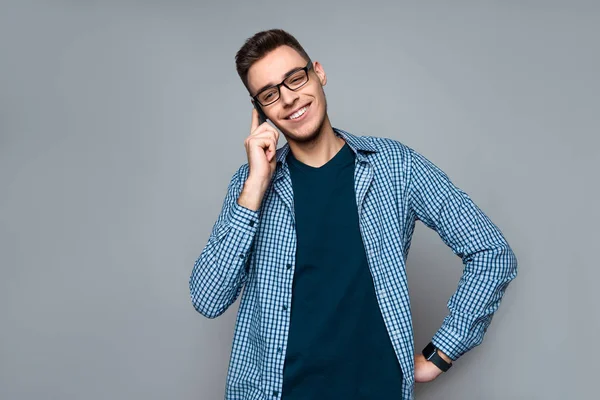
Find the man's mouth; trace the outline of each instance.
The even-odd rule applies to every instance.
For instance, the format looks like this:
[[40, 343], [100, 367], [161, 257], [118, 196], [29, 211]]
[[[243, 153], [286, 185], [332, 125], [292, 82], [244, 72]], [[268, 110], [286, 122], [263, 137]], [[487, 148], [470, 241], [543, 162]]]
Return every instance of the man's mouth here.
[[297, 110], [286, 118], [288, 120], [294, 121], [302, 118], [306, 113], [310, 107], [311, 104], [310, 103]]

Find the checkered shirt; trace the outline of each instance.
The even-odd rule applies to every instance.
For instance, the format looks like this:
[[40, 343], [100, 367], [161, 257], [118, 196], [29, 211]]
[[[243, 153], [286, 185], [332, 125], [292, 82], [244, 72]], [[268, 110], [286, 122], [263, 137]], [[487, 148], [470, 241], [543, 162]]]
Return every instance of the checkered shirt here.
[[[417, 219], [436, 231], [442, 240], [463, 261], [464, 269], [456, 290], [447, 303], [449, 313], [432, 339], [433, 343], [453, 360], [480, 344], [507, 287], [517, 274], [517, 259], [501, 232], [464, 191], [455, 186], [444, 172], [418, 152], [396, 140], [372, 136], [357, 136], [333, 127], [335, 134], [345, 140], [356, 155], [354, 182], [360, 229], [379, 307], [398, 360], [404, 373], [404, 378], [398, 399], [414, 399], [414, 353], [413, 330], [405, 264]], [[296, 264], [296, 238], [294, 204], [291, 178], [286, 160], [290, 145], [286, 144], [276, 152], [277, 167], [258, 211], [251, 210], [238, 204], [237, 200], [249, 173], [249, 164], [242, 165], [234, 174], [229, 184], [223, 205], [206, 245], [195, 262], [189, 281], [191, 300], [196, 311], [209, 318], [214, 318], [225, 312], [242, 293], [235, 328], [225, 390], [225, 400], [273, 400], [281, 398], [284, 362], [289, 328], [293, 277]]]

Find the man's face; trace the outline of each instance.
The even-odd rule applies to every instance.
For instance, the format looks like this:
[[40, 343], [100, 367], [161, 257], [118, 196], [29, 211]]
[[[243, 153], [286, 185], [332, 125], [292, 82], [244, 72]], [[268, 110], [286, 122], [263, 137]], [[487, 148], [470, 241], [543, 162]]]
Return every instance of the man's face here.
[[[275, 103], [261, 107], [266, 115], [286, 137], [288, 141], [305, 142], [312, 140], [318, 136], [326, 116], [326, 100], [322, 86], [326, 85], [326, 75], [319, 62], [313, 62], [313, 68], [308, 71], [309, 77], [308, 82], [296, 91], [292, 91], [282, 85], [280, 89], [280, 97]], [[251, 96], [256, 95], [260, 89], [267, 85], [278, 84], [285, 78], [287, 73], [295, 69], [306, 67], [307, 62], [299, 53], [289, 46], [280, 46], [252, 65], [248, 72], [248, 84]], [[298, 120], [289, 117], [306, 106], [308, 106], [304, 114]]]

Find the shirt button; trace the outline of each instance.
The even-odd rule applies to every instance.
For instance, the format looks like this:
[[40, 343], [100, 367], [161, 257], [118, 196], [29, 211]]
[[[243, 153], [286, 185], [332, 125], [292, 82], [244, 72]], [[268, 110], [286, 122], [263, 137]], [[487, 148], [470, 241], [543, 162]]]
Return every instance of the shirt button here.
[[287, 264], [286, 267], [288, 270], [292, 268], [292, 265], [291, 264]]
[[285, 305], [283, 305], [282, 308], [284, 311], [287, 311], [287, 306]]
[[239, 256], [242, 260], [244, 258], [244, 254], [240, 254]]
[[282, 348], [280, 347], [278, 347], [277, 350], [278, 353], [281, 353], [282, 352]]
[[273, 396], [277, 397], [279, 394], [279, 392], [277, 391], [273, 391]]

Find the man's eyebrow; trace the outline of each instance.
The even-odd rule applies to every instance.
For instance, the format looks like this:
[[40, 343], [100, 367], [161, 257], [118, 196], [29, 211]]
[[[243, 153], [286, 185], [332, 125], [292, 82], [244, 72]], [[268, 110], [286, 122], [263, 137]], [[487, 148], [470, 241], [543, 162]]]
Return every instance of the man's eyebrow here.
[[[291, 75], [296, 72], [304, 68], [302, 67], [297, 67], [285, 73], [283, 80], [284, 80]], [[264, 90], [268, 88], [276, 85], [276, 83], [268, 83], [262, 87], [256, 92], [257, 94]]]

